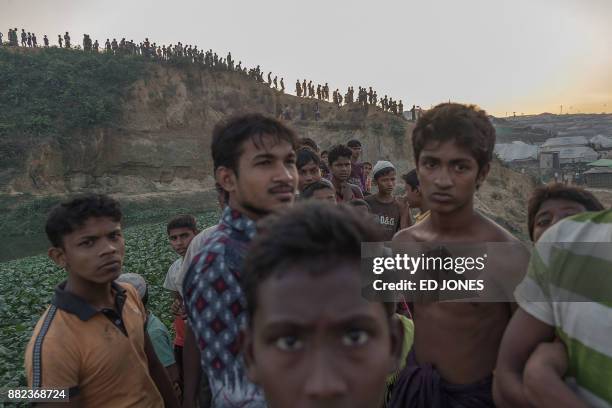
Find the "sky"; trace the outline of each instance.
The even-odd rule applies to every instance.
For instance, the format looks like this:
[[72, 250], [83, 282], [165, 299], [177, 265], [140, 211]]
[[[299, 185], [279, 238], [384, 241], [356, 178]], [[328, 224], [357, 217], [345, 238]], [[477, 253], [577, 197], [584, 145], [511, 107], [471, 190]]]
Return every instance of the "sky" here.
[[287, 89], [293, 91], [296, 79], [305, 79], [345, 91], [347, 86], [372, 86], [379, 94], [402, 100], [407, 110], [413, 104], [428, 107], [447, 100], [477, 104], [495, 116], [544, 113], [576, 113], [612, 113], [612, 0], [316, 0], [267, 0], [251, 1], [165, 0], [0, 0], [0, 28], [6, 39], [10, 27], [35, 32], [40, 39], [46, 33], [54, 45], [58, 34], [69, 31], [74, 43], [80, 43], [85, 32], [102, 44], [108, 38], [125, 38], [140, 42], [146, 37], [159, 44], [192, 44], [201, 49], [212, 49], [223, 57], [231, 50], [234, 59], [250, 66], [261, 65], [262, 69], [284, 78]]

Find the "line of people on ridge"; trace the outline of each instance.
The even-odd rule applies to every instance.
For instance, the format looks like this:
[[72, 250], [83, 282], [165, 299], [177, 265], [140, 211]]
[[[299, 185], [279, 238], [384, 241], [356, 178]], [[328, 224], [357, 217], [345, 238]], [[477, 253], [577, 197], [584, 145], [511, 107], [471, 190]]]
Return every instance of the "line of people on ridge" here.
[[[367, 301], [361, 296], [361, 243], [366, 242], [518, 242], [517, 238], [474, 208], [474, 196], [489, 174], [496, 134], [485, 112], [474, 107], [446, 102], [423, 114], [411, 135], [416, 168], [404, 176], [405, 196], [395, 197], [396, 167], [387, 160], [378, 160], [373, 167], [358, 162], [362, 145], [356, 140], [321, 153], [312, 139], [301, 139], [281, 121], [258, 114], [240, 115], [218, 123], [213, 132], [211, 151], [221, 213], [219, 223], [199, 232], [192, 215], [175, 217], [167, 226], [169, 242], [180, 257], [169, 269], [164, 286], [172, 292], [177, 336], [182, 333], [181, 346], [175, 348], [175, 362], [184, 362], [176, 375], [164, 370], [144, 329], [147, 324], [146, 288], [133, 277], [120, 277], [125, 249], [118, 201], [99, 194], [69, 200], [52, 209], [45, 228], [51, 244], [49, 258], [67, 270], [67, 280], [57, 287], [52, 303], [37, 324], [26, 351], [26, 369], [29, 386], [69, 388], [72, 401], [85, 406], [209, 407], [278, 407], [321, 406], [368, 408], [611, 406], [612, 353], [609, 338], [612, 321], [611, 304], [595, 297], [612, 293], [612, 261], [607, 255], [573, 247], [574, 242], [608, 243], [612, 242], [612, 209], [606, 210], [590, 192], [565, 185], [539, 185], [529, 200], [527, 223], [531, 240], [558, 246], [552, 252], [536, 244], [527, 275], [514, 292], [517, 303], [473, 303], [463, 302], [403, 303]], [[558, 289], [577, 292], [583, 302], [559, 302]], [[530, 301], [533, 290], [540, 294], [539, 302]]]
[[[272, 77], [272, 72], [267, 73], [267, 82], [264, 81], [264, 73], [259, 65], [254, 68], [243, 67], [241, 61], [236, 62], [229, 51], [225, 58], [221, 57], [211, 49], [206, 51], [198, 49], [197, 45], [185, 45], [181, 43], [165, 45], [158, 45], [147, 38], [139, 43], [124, 38], [120, 40], [107, 38], [103, 46], [96, 39], [93, 43], [89, 34], [83, 34], [82, 50], [86, 52], [103, 52], [115, 55], [138, 55], [160, 61], [186, 61], [204, 66], [209, 69], [224, 71], [238, 72], [260, 83], [265, 83], [284, 94], [285, 90], [284, 78]], [[338, 107], [356, 102], [364, 107], [371, 106], [379, 106], [383, 111], [402, 116], [404, 107], [402, 101], [396, 101], [386, 95], [379, 101], [376, 91], [360, 87], [355, 100], [355, 92], [353, 87], [349, 86], [344, 96], [337, 88], [333, 93], [332, 101]], [[306, 82], [297, 80], [295, 92], [298, 97], [316, 98], [321, 101], [330, 101], [329, 84], [313, 86], [312, 81]], [[21, 47], [38, 47], [38, 41], [36, 35], [21, 29]], [[20, 44], [18, 30], [15, 28], [8, 31], [8, 46], [17, 48]], [[72, 48], [71, 38], [68, 31], [63, 35], [58, 35], [57, 42], [58, 47], [68, 49]], [[42, 46], [46, 48], [50, 47], [49, 38], [44, 34]], [[0, 31], [0, 46], [2, 46], [3, 33]]]

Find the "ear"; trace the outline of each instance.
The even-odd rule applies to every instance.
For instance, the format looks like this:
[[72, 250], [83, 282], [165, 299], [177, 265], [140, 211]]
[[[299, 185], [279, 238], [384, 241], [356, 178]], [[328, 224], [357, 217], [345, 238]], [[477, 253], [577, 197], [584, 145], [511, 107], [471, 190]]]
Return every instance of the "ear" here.
[[48, 257], [53, 260], [54, 263], [58, 266], [62, 268], [65, 268], [67, 263], [65, 254], [64, 249], [63, 249], [59, 247], [52, 247], [48, 249]]
[[221, 166], [216, 169], [215, 174], [215, 178], [217, 182], [221, 185], [224, 190], [228, 192], [232, 192], [236, 190], [237, 186], [237, 178], [235, 172], [231, 169], [227, 167]]
[[490, 170], [490, 163], [487, 163], [480, 169], [477, 178], [476, 182], [476, 186], [477, 190], [479, 189], [484, 182]]
[[242, 344], [242, 351], [245, 364], [246, 372], [247, 376], [251, 382], [259, 385], [258, 382], [257, 367], [254, 354], [254, 337], [252, 329], [249, 327], [241, 330]]
[[389, 369], [389, 373], [392, 374], [397, 372], [401, 366], [401, 362], [404, 340], [404, 329], [403, 325], [398, 316], [395, 313], [390, 319], [390, 337], [391, 345], [390, 352]]

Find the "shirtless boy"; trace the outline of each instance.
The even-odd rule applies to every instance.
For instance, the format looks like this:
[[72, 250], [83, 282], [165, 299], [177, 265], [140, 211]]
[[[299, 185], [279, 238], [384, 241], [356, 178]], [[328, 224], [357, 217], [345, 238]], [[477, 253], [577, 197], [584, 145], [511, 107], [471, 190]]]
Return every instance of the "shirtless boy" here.
[[[412, 139], [417, 171], [424, 203], [431, 212], [429, 217], [409, 228], [401, 231], [394, 238], [393, 242], [444, 242], [448, 243], [517, 242], [513, 236], [491, 220], [474, 210], [474, 195], [488, 174], [495, 142], [495, 131], [484, 111], [476, 107], [444, 102], [420, 117], [413, 132]], [[423, 303], [414, 305], [413, 314], [415, 329], [414, 347], [408, 358], [407, 366], [400, 375], [390, 403], [392, 407], [492, 407], [492, 375], [501, 339], [512, 312], [510, 303]]]

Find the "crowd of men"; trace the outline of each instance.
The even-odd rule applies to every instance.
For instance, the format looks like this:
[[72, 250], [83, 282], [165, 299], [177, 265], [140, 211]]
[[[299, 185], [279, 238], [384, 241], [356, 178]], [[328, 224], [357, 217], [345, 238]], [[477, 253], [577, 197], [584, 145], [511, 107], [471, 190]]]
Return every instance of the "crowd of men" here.
[[[528, 273], [513, 293], [517, 303], [431, 302], [370, 302], [361, 297], [361, 243], [371, 242], [517, 243], [517, 238], [474, 208], [474, 197], [490, 170], [496, 133], [485, 112], [475, 107], [445, 102], [426, 112], [418, 121], [411, 137], [416, 168], [403, 175], [404, 195], [396, 196], [398, 171], [391, 161], [361, 162], [362, 144], [356, 139], [321, 152], [315, 140], [300, 137], [281, 121], [259, 114], [245, 114], [224, 120], [214, 128], [210, 153], [212, 158], [221, 214], [218, 224], [201, 231], [192, 215], [178, 215], [167, 224], [168, 242], [180, 257], [170, 266], [164, 285], [174, 300], [172, 307], [176, 337], [173, 351], [166, 328], [147, 310], [148, 286], [142, 277], [121, 273], [125, 250], [119, 202], [107, 196], [93, 194], [64, 201], [51, 211], [45, 228], [51, 244], [48, 256], [67, 271], [67, 280], [58, 286], [51, 305], [39, 320], [26, 351], [26, 369], [29, 387], [69, 389], [71, 401], [79, 406], [208, 407], [261, 407], [288, 408], [306, 406], [363, 408], [510, 407], [612, 407], [611, 303], [603, 294], [612, 294], [612, 260], [592, 248], [612, 242], [612, 216], [590, 192], [561, 184], [538, 186], [529, 201], [527, 223], [531, 240], [557, 245], [555, 252], [535, 246]], [[582, 301], [562, 303], [557, 296], [575, 290]], [[572, 241], [590, 242], [578, 252]]]
[[[137, 55], [159, 61], [180, 61], [198, 64], [213, 70], [238, 72], [260, 83], [264, 83], [282, 93], [286, 92], [284, 78], [272, 77], [272, 72], [267, 73], [267, 82], [264, 78], [264, 73], [259, 65], [249, 69], [243, 66], [241, 61], [236, 62], [229, 51], [225, 58], [221, 57], [211, 49], [206, 51], [200, 49], [196, 46], [183, 44], [179, 41], [177, 44], [161, 45], [152, 42], [147, 38], [139, 43], [124, 38], [120, 40], [107, 38], [102, 48], [97, 39], [93, 43], [89, 34], [83, 34], [82, 46], [76, 46], [87, 52], [103, 52], [115, 55]], [[369, 106], [380, 107], [383, 111], [402, 116], [404, 107], [402, 101], [396, 101], [386, 95], [379, 100], [377, 93], [371, 88], [359, 87], [356, 99], [354, 89], [351, 85], [343, 96], [337, 88], [332, 94], [332, 102], [338, 107], [356, 102], [365, 108]], [[297, 79], [295, 93], [298, 97], [315, 98], [321, 101], [330, 102], [329, 83], [315, 85], [310, 81], [305, 80], [301, 83]], [[21, 29], [21, 47], [39, 47], [36, 35]], [[18, 29], [9, 29], [8, 36], [8, 47], [20, 47]], [[63, 35], [58, 35], [57, 42], [57, 47], [68, 49], [72, 48], [71, 38], [68, 32]], [[49, 40], [45, 34], [42, 46], [46, 48], [50, 47]], [[0, 31], [0, 47], [3, 43], [3, 35]]]

